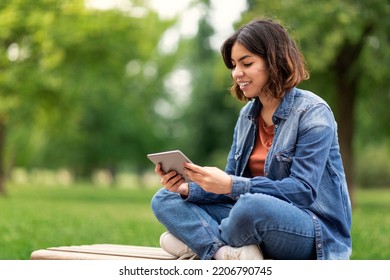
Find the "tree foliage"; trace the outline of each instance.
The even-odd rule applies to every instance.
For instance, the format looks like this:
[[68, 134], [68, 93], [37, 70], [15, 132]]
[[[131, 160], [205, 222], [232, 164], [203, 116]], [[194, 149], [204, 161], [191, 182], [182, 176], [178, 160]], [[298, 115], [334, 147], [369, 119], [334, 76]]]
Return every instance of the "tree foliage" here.
[[164, 31], [172, 25], [173, 21], [161, 21], [156, 13], [144, 7], [142, 16], [134, 15], [118, 10], [99, 11], [86, 8], [82, 1], [21, 1], [11, 0], [0, 3], [0, 100], [0, 136], [6, 140], [0, 151], [6, 150], [3, 155], [6, 159], [7, 166], [20, 166], [67, 167], [81, 174], [88, 174], [95, 168], [101, 167], [115, 169], [124, 165], [145, 166], [145, 153], [156, 148], [164, 139], [160, 137], [155, 125], [159, 120], [153, 106], [157, 97], [163, 94], [163, 83], [166, 74], [170, 72], [174, 64], [174, 58], [161, 55], [158, 49], [158, 43]]
[[192, 88], [191, 99], [182, 119], [187, 129], [183, 145], [189, 152], [194, 161], [206, 165], [217, 164], [221, 168], [225, 167], [227, 155], [231, 145], [234, 125], [238, 116], [238, 111], [241, 104], [230, 95], [228, 89], [231, 83], [229, 70], [224, 65], [219, 52], [213, 49], [210, 44], [210, 39], [214, 32], [208, 21], [208, 12], [199, 20], [199, 30], [195, 38], [188, 42], [192, 46], [185, 48], [187, 50], [187, 67], [190, 69], [192, 77]]

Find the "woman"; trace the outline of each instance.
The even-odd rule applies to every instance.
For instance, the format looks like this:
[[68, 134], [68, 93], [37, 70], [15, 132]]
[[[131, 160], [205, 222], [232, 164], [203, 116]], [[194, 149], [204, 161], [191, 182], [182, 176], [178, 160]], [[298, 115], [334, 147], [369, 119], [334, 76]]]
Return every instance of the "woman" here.
[[303, 58], [295, 43], [279, 23], [266, 19], [258, 19], [251, 22], [239, 29], [223, 43], [221, 51], [225, 65], [232, 71], [233, 84], [231, 91], [240, 100], [249, 102], [241, 109], [235, 129], [225, 171], [212, 167], [203, 167], [192, 164], [185, 164], [185, 173], [193, 182], [187, 183], [174, 171], [164, 173], [158, 164], [155, 169], [164, 188], [157, 192], [152, 201], [152, 207], [157, 219], [169, 230], [160, 237], [161, 246], [168, 252], [182, 258], [194, 257], [208, 259], [348, 259], [351, 253], [351, 209], [338, 141], [336, 123], [330, 108], [325, 101], [313, 93], [295, 87], [308, 76]]

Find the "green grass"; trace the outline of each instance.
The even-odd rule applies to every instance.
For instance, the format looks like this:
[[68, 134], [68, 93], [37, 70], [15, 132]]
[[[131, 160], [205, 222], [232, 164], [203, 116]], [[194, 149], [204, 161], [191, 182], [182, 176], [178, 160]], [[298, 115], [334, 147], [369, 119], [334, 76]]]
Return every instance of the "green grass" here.
[[141, 190], [105, 189], [89, 187], [53, 188], [21, 187], [9, 187], [7, 197], [0, 198], [0, 259], [29, 259], [32, 251], [53, 246], [90, 244], [101, 243], [139, 245], [158, 246], [159, 235], [165, 230], [156, 220], [150, 208], [149, 203], [154, 191], [150, 190]]
[[[165, 230], [155, 218], [150, 208], [150, 202], [155, 190], [145, 189], [106, 189], [89, 186], [77, 186], [65, 188], [57, 187], [8, 186], [8, 195], [0, 198], [0, 259], [9, 260], [29, 259], [31, 253], [35, 250], [55, 246], [103, 243], [154, 246], [158, 246], [159, 235]], [[390, 190], [358, 190], [356, 194], [356, 206], [354, 210], [352, 236], [353, 234], [353, 250], [352, 259], [390, 259]]]
[[352, 259], [363, 260], [390, 260], [390, 189], [367, 190], [358, 190], [356, 193], [356, 205], [353, 211], [353, 225], [352, 229], [353, 247]]

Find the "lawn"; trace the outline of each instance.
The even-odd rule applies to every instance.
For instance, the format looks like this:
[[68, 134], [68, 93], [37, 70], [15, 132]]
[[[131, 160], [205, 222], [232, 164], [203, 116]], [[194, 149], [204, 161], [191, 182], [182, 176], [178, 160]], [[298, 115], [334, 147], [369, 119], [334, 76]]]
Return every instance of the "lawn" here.
[[[150, 207], [150, 200], [156, 190], [150, 189], [119, 189], [97, 188], [86, 184], [67, 187], [8, 186], [8, 195], [0, 198], [0, 259], [7, 260], [29, 259], [32, 251], [53, 246], [90, 244], [101, 243], [158, 246], [159, 235], [165, 230], [154, 217]], [[356, 194], [356, 206], [354, 210], [352, 235], [353, 235], [353, 250], [352, 259], [390, 259], [390, 190], [358, 190]]]
[[353, 211], [353, 225], [352, 229], [353, 247], [352, 259], [365, 260], [390, 260], [390, 189], [371, 190], [358, 190], [356, 193], [356, 205]]

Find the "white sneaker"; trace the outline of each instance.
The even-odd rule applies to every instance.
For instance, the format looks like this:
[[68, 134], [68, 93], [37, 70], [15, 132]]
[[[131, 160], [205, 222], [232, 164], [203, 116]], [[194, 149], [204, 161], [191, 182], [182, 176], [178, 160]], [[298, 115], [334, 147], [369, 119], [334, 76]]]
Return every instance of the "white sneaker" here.
[[197, 255], [183, 242], [170, 233], [168, 232], [164, 232], [160, 237], [160, 245], [162, 249], [172, 255], [176, 256], [176, 257], [181, 260], [188, 259], [194, 260], [192, 259], [199, 259]]
[[246, 246], [234, 248], [236, 247], [226, 246], [224, 251], [223, 254], [223, 259], [226, 260], [263, 260], [264, 258], [259, 246], [255, 245], [248, 245]]

